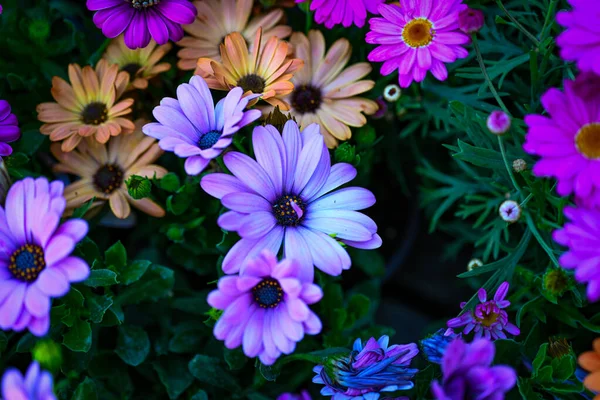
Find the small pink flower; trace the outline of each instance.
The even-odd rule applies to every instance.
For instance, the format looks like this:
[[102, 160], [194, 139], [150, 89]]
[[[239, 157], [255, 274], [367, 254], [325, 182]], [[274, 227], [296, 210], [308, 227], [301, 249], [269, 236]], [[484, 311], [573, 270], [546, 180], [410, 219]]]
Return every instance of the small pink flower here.
[[487, 126], [490, 132], [497, 135], [502, 135], [506, 133], [510, 129], [511, 125], [511, 118], [505, 112], [498, 110], [492, 112], [489, 116], [487, 120]]
[[459, 13], [459, 29], [468, 34], [475, 33], [479, 31], [483, 27], [484, 23], [484, 15], [482, 11], [470, 8], [464, 10]]

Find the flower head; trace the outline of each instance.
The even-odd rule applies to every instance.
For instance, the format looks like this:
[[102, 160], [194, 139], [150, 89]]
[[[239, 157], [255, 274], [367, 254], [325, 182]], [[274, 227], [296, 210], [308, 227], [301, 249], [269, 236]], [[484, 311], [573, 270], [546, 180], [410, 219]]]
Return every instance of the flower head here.
[[243, 266], [238, 275], [222, 277], [219, 281], [218, 288], [210, 293], [207, 300], [212, 307], [224, 311], [214, 327], [214, 334], [217, 339], [224, 340], [227, 348], [232, 349], [242, 345], [244, 353], [249, 357], [258, 357], [264, 365], [272, 365], [281, 354], [291, 354], [294, 350], [297, 342], [302, 340], [305, 333], [315, 335], [321, 331], [322, 325], [317, 315], [307, 306], [318, 302], [323, 296], [322, 290], [310, 280], [301, 277], [297, 261], [289, 258], [279, 262], [274, 254], [264, 249], [258, 256], [251, 259]]
[[449, 335], [445, 335], [445, 329], [439, 329], [437, 332], [430, 336], [425, 339], [421, 340], [421, 346], [423, 353], [429, 362], [433, 363], [440, 364], [443, 356], [448, 345], [456, 338], [461, 336], [461, 334], [450, 333]]
[[69, 292], [71, 282], [79, 282], [85, 280], [89, 274], [89, 266], [82, 260], [70, 255], [77, 243], [87, 234], [88, 226], [84, 220], [74, 219], [58, 225], [66, 204], [63, 194], [63, 183], [56, 181], [50, 183], [44, 178], [28, 178], [14, 183], [8, 193], [5, 207], [0, 209], [0, 243], [2, 247], [0, 254], [0, 297], [4, 301], [0, 307], [0, 329], [20, 331], [26, 328], [35, 335], [42, 336], [49, 331], [51, 298], [61, 297]]
[[371, 115], [378, 110], [377, 102], [358, 96], [374, 87], [374, 80], [360, 80], [370, 73], [372, 68], [369, 63], [359, 63], [346, 67], [351, 55], [351, 46], [347, 39], [341, 38], [334, 42], [330, 49], [325, 53], [326, 45], [322, 32], [316, 30], [311, 30], [307, 36], [302, 33], [297, 32], [293, 34], [290, 41], [294, 47], [296, 56], [306, 62], [306, 66], [297, 72], [291, 80], [294, 86], [293, 91], [281, 100], [291, 105], [290, 113], [298, 120], [301, 130], [313, 123], [319, 123], [327, 145], [331, 148], [336, 146], [339, 140], [343, 141], [350, 139], [351, 135], [350, 127], [361, 127], [368, 122], [363, 114]]
[[70, 64], [68, 70], [71, 85], [59, 77], [53, 77], [51, 93], [57, 103], [42, 103], [37, 106], [38, 119], [46, 123], [39, 129], [42, 134], [49, 135], [51, 141], [62, 141], [62, 150], [68, 152], [74, 149], [84, 137], [94, 137], [99, 143], [106, 143], [111, 136], [133, 132], [134, 124], [123, 116], [131, 113], [134, 100], [130, 98], [118, 101], [126, 89], [129, 83], [129, 75], [126, 71], [118, 72], [119, 67], [115, 64], [109, 65], [106, 60], [100, 60], [95, 69], [89, 66], [82, 68], [75, 64]]
[[53, 392], [53, 378], [50, 372], [46, 371], [41, 371], [40, 366], [36, 361], [33, 361], [28, 368], [24, 377], [19, 370], [12, 368], [7, 369], [2, 378], [2, 398], [5, 400], [57, 400]]
[[511, 117], [504, 112], [499, 110], [494, 110], [488, 117], [486, 124], [489, 131], [494, 134], [498, 135], [502, 135], [506, 133], [510, 129], [511, 125]]
[[158, 63], [170, 50], [172, 45], [169, 43], [157, 47], [156, 42], [152, 41], [145, 48], [132, 50], [125, 45], [123, 35], [110, 42], [103, 57], [109, 63], [118, 65], [120, 71], [124, 71], [128, 73], [130, 77], [130, 83], [127, 89], [146, 89], [148, 86], [148, 81], [159, 74], [167, 71], [171, 68], [171, 64], [167, 62]]
[[[363, 27], [366, 21], [367, 13], [379, 14], [377, 6], [386, 0], [312, 0], [310, 6], [310, 10], [315, 12], [315, 21], [320, 24], [324, 24], [330, 30], [335, 24], [341, 24], [345, 27], [349, 27], [353, 24], [359, 27]], [[306, 0], [296, 0], [297, 3], [301, 3]]]
[[313, 379], [314, 383], [326, 385], [321, 390], [322, 396], [332, 396], [332, 400], [356, 399], [375, 400], [379, 399], [383, 392], [392, 392], [400, 390], [408, 390], [414, 387], [412, 379], [419, 370], [409, 368], [411, 361], [418, 353], [418, 346], [413, 343], [405, 345], [393, 345], [388, 347], [389, 341], [389, 336], [383, 336], [378, 339], [371, 338], [363, 345], [361, 338], [355, 341], [351, 352], [344, 356], [336, 356], [330, 359], [323, 365], [316, 366], [313, 370], [317, 375]]
[[[487, 339], [504, 339], [507, 337], [505, 331], [512, 335], [519, 335], [520, 331], [518, 327], [508, 321], [508, 314], [503, 310], [511, 304], [505, 298], [508, 292], [509, 286], [509, 282], [504, 282], [498, 288], [493, 299], [488, 300], [486, 290], [482, 288], [478, 290], [478, 296], [480, 303], [475, 308], [464, 313], [459, 317], [452, 319], [447, 322], [448, 329], [446, 333], [448, 335], [453, 333], [453, 328], [465, 326], [463, 333], [465, 335], [475, 331], [474, 339], [477, 339], [483, 336]], [[461, 309], [465, 307], [467, 303], [461, 303]]]
[[436, 400], [465, 400], [468, 393], [468, 399], [489, 400], [504, 400], [504, 394], [513, 388], [517, 380], [517, 375], [513, 368], [501, 365], [497, 366], [491, 366], [495, 355], [495, 344], [486, 339], [477, 339], [468, 345], [461, 338], [457, 338], [447, 347], [441, 363], [443, 376], [442, 382], [434, 381], [432, 385], [432, 392]]
[[66, 154], [57, 143], [51, 146], [51, 151], [60, 162], [54, 166], [55, 171], [65, 172], [82, 178], [65, 188], [65, 197], [67, 201], [67, 215], [95, 197], [90, 209], [97, 211], [108, 201], [111, 209], [115, 216], [122, 219], [127, 218], [130, 213], [130, 204], [153, 217], [161, 217], [165, 215], [165, 211], [157, 204], [149, 198], [138, 200], [133, 199], [129, 194], [125, 182], [133, 175], [151, 178], [162, 178], [167, 172], [164, 168], [152, 163], [158, 159], [162, 153], [155, 139], [146, 136], [140, 131], [145, 121], [139, 120], [135, 123], [136, 131], [130, 135], [123, 135], [113, 138], [106, 144], [98, 144], [91, 141], [83, 141], [75, 151]]
[[[593, 351], [588, 351], [581, 354], [578, 359], [579, 365], [586, 371], [590, 372], [583, 381], [584, 385], [589, 391], [600, 392], [600, 338], [596, 338], [593, 342]], [[600, 395], [597, 395], [593, 400], [599, 400]]]
[[146, 125], [143, 129], [145, 134], [159, 140], [159, 146], [166, 151], [172, 151], [180, 157], [186, 158], [185, 167], [186, 172], [191, 175], [197, 175], [207, 166], [210, 161], [221, 154], [232, 142], [233, 136], [238, 130], [259, 118], [261, 114], [259, 110], [244, 111], [251, 97], [242, 97], [244, 91], [240, 88], [235, 88], [230, 91], [225, 98], [214, 105], [212, 96], [204, 79], [198, 76], [193, 76], [188, 84], [181, 84], [177, 90], [177, 99], [169, 98], [163, 99], [158, 107], [154, 109], [153, 114], [159, 122]]
[[560, 244], [568, 247], [568, 251], [562, 255], [559, 261], [562, 266], [567, 269], [575, 269], [575, 279], [580, 283], [587, 283], [587, 296], [590, 302], [594, 302], [600, 300], [600, 210], [582, 207], [566, 207], [563, 211], [565, 216], [572, 221], [565, 224], [563, 229], [555, 231], [553, 235], [554, 240]]
[[381, 239], [377, 233], [377, 227], [372, 219], [356, 211], [369, 207], [376, 202], [371, 191], [357, 187], [337, 188], [356, 177], [356, 169], [349, 164], [341, 163], [331, 166], [330, 157], [317, 124], [311, 125], [301, 133], [295, 121], [287, 121], [282, 136], [273, 126], [255, 127], [253, 134], [253, 147], [256, 161], [244, 154], [237, 152], [228, 152], [222, 160], [234, 176], [218, 173], [206, 175], [201, 179], [201, 186], [209, 194], [220, 199], [223, 205], [231, 210], [221, 215], [218, 221], [221, 228], [238, 233], [242, 239], [234, 245], [224, 259], [222, 267], [225, 273], [234, 273], [263, 249], [278, 253], [283, 243], [285, 256], [297, 260], [304, 275], [311, 279], [314, 273], [313, 265], [330, 275], [338, 275], [351, 264], [349, 256], [338, 240], [350, 246], [366, 249], [378, 248], [381, 244]]
[[299, 394], [285, 393], [284, 393], [279, 396], [278, 396], [276, 400], [312, 400], [312, 399], [308, 391], [304, 390]]
[[12, 147], [6, 143], [14, 142], [19, 139], [21, 134], [16, 116], [11, 111], [10, 104], [4, 100], [0, 100], [0, 156], [9, 156], [12, 152]]
[[[198, 59], [195, 73], [205, 78], [209, 88], [228, 91], [235, 87], [241, 87], [245, 94], [259, 94], [260, 98], [274, 106], [279, 105], [282, 110], [288, 110], [290, 105], [281, 99], [293, 91], [294, 85], [290, 80], [295, 72], [303, 66], [304, 62], [300, 58], [287, 59], [289, 45], [275, 37], [271, 37], [262, 47], [262, 29], [259, 28], [256, 32], [253, 49], [249, 51], [246, 41], [240, 33], [236, 32], [227, 35], [220, 47], [222, 63], [206, 57]], [[254, 105], [258, 101], [257, 97], [251, 101], [249, 105]]]
[[558, 23], [567, 29], [557, 37], [556, 41], [560, 49], [560, 56], [566, 60], [576, 62], [578, 67], [582, 71], [588, 71], [600, 75], [600, 67], [596, 61], [595, 55], [600, 51], [600, 39], [598, 33], [598, 26], [600, 22], [600, 3], [593, 1], [578, 1], [570, 0], [573, 9], [569, 11], [562, 11], [557, 14], [556, 19]]
[[522, 212], [520, 205], [516, 201], [512, 200], [506, 200], [499, 206], [499, 214], [503, 221], [510, 223], [514, 223], [519, 220]]
[[86, 5], [89, 10], [94, 11], [93, 21], [106, 37], [111, 38], [124, 34], [124, 43], [132, 49], [147, 47], [152, 37], [159, 45], [167, 44], [168, 40], [180, 41], [184, 34], [181, 24], [190, 24], [194, 21], [197, 12], [195, 7], [187, 0], [87, 0]]
[[558, 180], [557, 191], [561, 196], [567, 196], [573, 193], [580, 199], [592, 205], [600, 205], [600, 183], [595, 172], [600, 168], [600, 115], [597, 111], [600, 106], [600, 97], [582, 97], [580, 91], [576, 89], [576, 82], [566, 80], [564, 84], [564, 92], [554, 88], [549, 89], [540, 99], [549, 116], [535, 115], [529, 115], [525, 117], [525, 122], [529, 128], [523, 148], [529, 153], [541, 156], [541, 160], [537, 162], [533, 168], [533, 173], [539, 177], [554, 177]]
[[249, 48], [253, 50], [255, 35], [260, 27], [263, 31], [263, 43], [268, 41], [272, 37], [283, 39], [291, 34], [291, 27], [284, 25], [277, 25], [284, 15], [282, 9], [275, 9], [263, 15], [256, 16], [251, 18], [253, 0], [205, 0], [193, 2], [198, 11], [198, 15], [192, 24], [183, 27], [188, 35], [176, 44], [183, 47], [178, 53], [179, 58], [178, 67], [183, 70], [195, 70], [198, 58], [208, 58], [221, 63], [220, 46], [226, 36], [234, 32], [240, 33], [248, 44]]
[[480, 10], [468, 8], [463, 10], [459, 13], [459, 26], [460, 30], [467, 34], [476, 33], [483, 27], [485, 20], [483, 12]]
[[468, 57], [468, 51], [461, 46], [470, 41], [470, 37], [459, 30], [459, 13], [468, 7], [462, 4], [462, 0], [436, 0], [422, 1], [400, 0], [400, 6], [381, 4], [378, 9], [383, 18], [371, 18], [369, 22], [371, 31], [367, 33], [366, 39], [367, 43], [380, 44], [377, 48], [370, 53], [368, 57], [369, 61], [383, 61], [380, 74], [388, 75], [398, 68], [400, 86], [404, 88], [409, 86], [413, 81], [422, 82], [429, 70], [436, 79], [443, 81], [447, 79], [448, 73], [444, 63], [453, 63], [456, 59]]
[[516, 159], [515, 161], [514, 159], [512, 166], [514, 171], [518, 173], [525, 171], [527, 168], [527, 163], [525, 160], [521, 159]]

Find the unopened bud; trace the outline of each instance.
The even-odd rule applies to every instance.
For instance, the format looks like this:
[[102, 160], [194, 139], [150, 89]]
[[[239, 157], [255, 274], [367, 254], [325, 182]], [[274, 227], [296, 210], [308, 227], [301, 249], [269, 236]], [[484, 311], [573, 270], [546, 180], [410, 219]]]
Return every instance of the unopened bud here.
[[521, 159], [517, 159], [513, 161], [513, 170], [518, 173], [525, 171], [527, 168], [527, 164], [525, 160]]
[[401, 96], [401, 90], [399, 86], [395, 84], [391, 84], [385, 87], [383, 94], [384, 98], [384, 99], [389, 102], [394, 102], [398, 100]]
[[470, 260], [467, 266], [467, 270], [470, 271], [471, 271], [476, 268], [480, 267], [484, 265], [482, 261], [483, 260], [481, 260], [477, 258], [474, 258]]
[[511, 125], [511, 119], [509, 115], [502, 111], [497, 110], [492, 112], [489, 116], [487, 120], [487, 127], [491, 133], [498, 135], [502, 135], [506, 133], [510, 129]]
[[499, 209], [499, 213], [502, 219], [508, 223], [512, 223], [516, 222], [520, 219], [521, 213], [521, 208], [518, 203], [512, 200], [505, 200], [501, 205]]

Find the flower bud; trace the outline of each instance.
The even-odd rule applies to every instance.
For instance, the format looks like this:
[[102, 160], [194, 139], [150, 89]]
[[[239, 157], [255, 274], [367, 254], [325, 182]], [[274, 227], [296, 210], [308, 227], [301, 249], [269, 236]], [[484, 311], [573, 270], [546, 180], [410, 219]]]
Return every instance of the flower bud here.
[[474, 9], [468, 8], [459, 13], [459, 28], [465, 33], [469, 34], [478, 32], [482, 28], [484, 24], [484, 15], [482, 11]]
[[511, 125], [511, 118], [505, 112], [498, 110], [492, 112], [489, 116], [487, 120], [487, 127], [491, 133], [498, 135], [502, 135], [506, 133], [510, 129]]
[[126, 182], [128, 192], [131, 197], [136, 200], [140, 200], [149, 196], [151, 191], [152, 184], [148, 178], [135, 175], [132, 175]]
[[274, 110], [271, 112], [269, 114], [265, 119], [263, 126], [270, 125], [274, 126], [282, 134], [284, 127], [288, 120], [296, 121], [295, 117], [288, 113], [287, 115], [281, 112], [279, 106], [276, 106]]
[[391, 84], [385, 87], [383, 94], [384, 98], [384, 99], [389, 102], [394, 102], [398, 100], [401, 96], [401, 90], [399, 86], [395, 84]]
[[355, 147], [347, 143], [342, 143], [335, 151], [335, 158], [336, 162], [342, 162], [351, 163], [354, 161], [356, 154]]
[[521, 213], [521, 208], [518, 203], [512, 200], [505, 200], [501, 205], [499, 209], [499, 213], [502, 219], [508, 223], [512, 223], [516, 222], [520, 219]]
[[54, 372], [59, 372], [62, 362], [61, 346], [50, 339], [45, 339], [36, 343], [32, 351], [33, 359], [38, 362], [42, 368]]
[[513, 170], [518, 173], [525, 171], [527, 168], [527, 164], [525, 160], [521, 159], [517, 159], [513, 161]]
[[543, 290], [547, 293], [554, 297], [560, 297], [567, 290], [572, 286], [572, 282], [570, 278], [566, 273], [564, 269], [560, 268], [549, 268], [545, 273], [543, 277]]
[[478, 267], [480, 267], [484, 265], [482, 261], [483, 260], [481, 260], [477, 258], [474, 258], [470, 260], [467, 266], [467, 270], [470, 271]]

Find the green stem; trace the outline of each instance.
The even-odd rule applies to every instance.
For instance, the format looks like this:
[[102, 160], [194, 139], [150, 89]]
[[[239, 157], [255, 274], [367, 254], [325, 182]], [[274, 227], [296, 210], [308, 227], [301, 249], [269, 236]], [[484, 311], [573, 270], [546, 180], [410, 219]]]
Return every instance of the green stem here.
[[528, 203], [531, 198], [533, 198], [533, 194], [531, 192], [520, 205], [521, 208], [525, 207], [527, 203]]
[[499, 135], [497, 137], [502, 156], [507, 172], [514, 187], [523, 199], [523, 197], [524, 197], [520, 187], [513, 173], [513, 171], [508, 161], [504, 144], [503, 140], [503, 136]]
[[497, 3], [500, 8], [504, 11], [510, 20], [514, 23], [516, 27], [520, 30], [530, 39], [534, 42], [536, 46], [540, 46], [540, 41], [532, 34], [523, 27], [509, 12], [505, 7], [502, 2], [501, 0], [497, 0]]
[[540, 41], [544, 41], [548, 33], [547, 30], [549, 31], [551, 27], [554, 20], [555, 11], [558, 3], [558, 0], [551, 0], [550, 4], [548, 7], [547, 13], [545, 19], [544, 25], [541, 31], [540, 36]]
[[553, 250], [550, 247], [544, 240], [539, 232], [536, 225], [531, 216], [527, 211], [525, 214], [528, 226], [536, 239], [540, 245], [548, 255], [551, 260], [554, 264], [556, 266], [560, 268], [560, 265], [554, 254]]
[[488, 74], [483, 60], [481, 51], [478, 42], [477, 38], [476, 33], [471, 34], [473, 46], [475, 50], [477, 59], [483, 75], [486, 82], [492, 94], [504, 112], [510, 115], [509, 111], [497, 92]]

